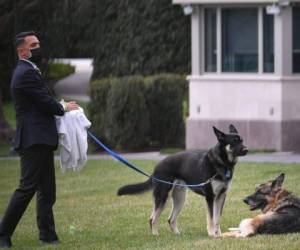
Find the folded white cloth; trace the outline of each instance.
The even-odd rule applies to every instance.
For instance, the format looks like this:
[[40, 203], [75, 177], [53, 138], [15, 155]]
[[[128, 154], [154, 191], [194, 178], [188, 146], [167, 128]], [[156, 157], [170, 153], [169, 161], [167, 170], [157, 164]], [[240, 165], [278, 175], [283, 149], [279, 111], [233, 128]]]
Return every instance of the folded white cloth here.
[[87, 119], [82, 108], [78, 108], [80, 109], [67, 112], [62, 116], [56, 116], [56, 122], [57, 130], [59, 135], [60, 157], [60, 163], [62, 172], [66, 172], [68, 170], [80, 171], [85, 164], [87, 160], [87, 151], [88, 147], [87, 138], [87, 129], [91, 126], [91, 122]]

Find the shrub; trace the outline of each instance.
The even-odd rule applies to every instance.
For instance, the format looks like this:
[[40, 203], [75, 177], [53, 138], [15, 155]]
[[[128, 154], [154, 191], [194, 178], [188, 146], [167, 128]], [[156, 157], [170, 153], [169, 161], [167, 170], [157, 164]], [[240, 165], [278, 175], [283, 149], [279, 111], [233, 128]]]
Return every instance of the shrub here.
[[184, 16], [180, 5], [173, 5], [171, 0], [129, 1], [120, 1], [102, 0], [96, 20], [97, 28], [95, 35], [96, 44], [94, 54], [94, 69], [93, 76], [94, 78], [106, 76], [112, 74], [119, 77], [129, 75], [151, 75], [163, 72], [168, 72], [180, 74], [190, 73], [190, 18]]
[[130, 77], [124, 77], [119, 79], [119, 81], [111, 86], [110, 92], [107, 98], [107, 112], [106, 110], [107, 117], [106, 130], [108, 131], [107, 135], [110, 140], [116, 147], [121, 149], [136, 150], [146, 147], [147, 142], [146, 138], [149, 127], [149, 118], [144, 95], [144, 91], [143, 78], [140, 76], [132, 76]]
[[107, 97], [110, 91], [111, 86], [118, 82], [118, 78], [103, 78], [105, 79], [97, 80], [91, 82], [89, 93], [91, 99], [89, 103], [88, 108], [89, 117], [93, 125], [93, 130], [101, 139], [105, 143], [110, 145], [109, 140], [106, 135], [108, 134], [106, 124], [107, 114], [106, 109], [107, 111]]
[[47, 66], [46, 74], [46, 78], [49, 80], [57, 80], [65, 77], [75, 72], [75, 67], [69, 64], [57, 63], [49, 63]]
[[187, 84], [185, 78], [179, 75], [167, 74], [161, 74], [147, 78], [146, 91], [145, 97], [150, 117], [150, 125], [149, 136], [151, 139], [151, 145], [158, 148], [173, 146], [183, 146], [184, 136], [183, 104], [184, 94], [184, 88]]
[[93, 125], [92, 129], [103, 142], [111, 146], [124, 150], [143, 150], [151, 148], [170, 147], [184, 146], [184, 133], [183, 102], [186, 91], [186, 85], [184, 76], [169, 74], [160, 74], [149, 77], [135, 76], [116, 78], [107, 78], [93, 81], [91, 84], [90, 93], [91, 101], [88, 108], [90, 119]]

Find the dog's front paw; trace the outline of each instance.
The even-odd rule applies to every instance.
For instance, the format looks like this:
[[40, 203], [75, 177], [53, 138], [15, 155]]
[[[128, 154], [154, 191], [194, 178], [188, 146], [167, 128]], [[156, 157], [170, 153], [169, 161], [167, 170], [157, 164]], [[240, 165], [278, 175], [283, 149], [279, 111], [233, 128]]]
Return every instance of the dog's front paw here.
[[236, 231], [232, 232], [226, 232], [220, 235], [222, 236], [219, 237], [241, 237], [240, 232]]
[[156, 236], [160, 235], [159, 234], [157, 230], [152, 230], [152, 235]]
[[150, 228], [152, 232], [152, 235], [158, 235], [158, 231], [157, 224], [153, 222], [153, 219], [150, 219], [149, 224], [150, 224]]
[[221, 234], [221, 230], [220, 227], [217, 227], [214, 231], [214, 235], [212, 236], [217, 237], [221, 236], [222, 232]]
[[207, 227], [207, 231], [209, 236], [214, 236], [215, 234], [213, 225], [208, 225]]
[[213, 230], [215, 229], [211, 230], [208, 230], [208, 235], [213, 237], [217, 237], [221, 236], [221, 231], [222, 230], [218, 229]]
[[171, 221], [169, 218], [168, 222], [171, 229], [176, 235], [179, 235], [180, 233], [179, 229], [178, 229], [176, 221]]

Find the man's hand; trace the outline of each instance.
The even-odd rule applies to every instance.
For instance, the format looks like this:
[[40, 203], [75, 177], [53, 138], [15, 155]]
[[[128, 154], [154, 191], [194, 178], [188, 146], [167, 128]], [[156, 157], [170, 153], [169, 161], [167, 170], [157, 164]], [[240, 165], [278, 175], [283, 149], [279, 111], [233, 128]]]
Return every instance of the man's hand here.
[[72, 102], [67, 102], [66, 105], [66, 111], [68, 111], [77, 110], [79, 107], [76, 103], [75, 101], [70, 101]]

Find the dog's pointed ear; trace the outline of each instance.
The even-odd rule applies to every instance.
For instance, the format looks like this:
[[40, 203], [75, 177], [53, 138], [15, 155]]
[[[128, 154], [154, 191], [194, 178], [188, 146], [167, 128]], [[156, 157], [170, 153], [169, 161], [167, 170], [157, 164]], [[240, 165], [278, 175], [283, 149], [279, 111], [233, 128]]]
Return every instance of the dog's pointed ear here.
[[282, 186], [284, 179], [285, 175], [286, 174], [282, 173], [272, 182], [272, 188], [279, 188]]
[[217, 129], [217, 128], [213, 126], [214, 132], [219, 142], [224, 142], [225, 138], [225, 134], [221, 131]]
[[234, 125], [230, 124], [229, 128], [229, 132], [232, 133], [238, 134], [238, 132], [236, 128], [235, 129]]

